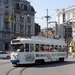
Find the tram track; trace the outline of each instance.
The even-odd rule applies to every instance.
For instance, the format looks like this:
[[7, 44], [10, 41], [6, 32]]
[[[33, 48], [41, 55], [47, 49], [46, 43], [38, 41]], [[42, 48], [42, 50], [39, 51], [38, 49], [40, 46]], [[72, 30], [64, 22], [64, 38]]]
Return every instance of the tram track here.
[[17, 68], [15, 67], [12, 68], [3, 75], [9, 75], [9, 73], [13, 70]]
[[[7, 71], [4, 75], [10, 75], [10, 74], [12, 71], [15, 72], [15, 70], [20, 68], [21, 70], [18, 72], [19, 74], [18, 75], [22, 75], [23, 72], [27, 67], [25, 67], [21, 69], [21, 67], [14, 67]], [[14, 71], [13, 70], [14, 70]], [[13, 75], [13, 74], [12, 74]], [[15, 74], [14, 74], [15, 75]]]
[[20, 75], [22, 75], [23, 71], [27, 68], [26, 67], [24, 68], [20, 71]]

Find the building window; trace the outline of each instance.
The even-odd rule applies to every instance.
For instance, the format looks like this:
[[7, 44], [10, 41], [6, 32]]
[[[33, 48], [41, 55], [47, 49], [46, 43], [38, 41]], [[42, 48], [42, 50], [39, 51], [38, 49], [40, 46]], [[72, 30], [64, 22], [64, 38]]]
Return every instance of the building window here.
[[31, 26], [28, 26], [28, 34], [31, 34]]
[[24, 5], [24, 10], [27, 11], [27, 5]]
[[23, 10], [24, 8], [23, 4], [20, 4], [20, 9]]
[[20, 32], [23, 33], [23, 25], [21, 25], [20, 28]]
[[74, 10], [72, 15], [74, 16], [72, 16], [74, 20], [75, 18], [75, 12]]
[[8, 6], [5, 6], [5, 8], [8, 8]]
[[27, 23], [31, 23], [31, 17], [28, 16], [27, 19]]
[[70, 13], [67, 13], [67, 20], [70, 19]]
[[4, 25], [5, 29], [5, 30], [9, 30], [9, 24], [5, 22], [5, 27]]
[[19, 3], [18, 4], [17, 2], [15, 7], [18, 11], [20, 8], [20, 7]]
[[14, 18], [16, 22], [16, 15], [14, 15]]
[[31, 6], [29, 4], [28, 6], [28, 11], [32, 10], [31, 9]]
[[20, 16], [20, 22], [24, 23], [22, 22], [24, 22], [24, 17], [22, 16]]
[[8, 4], [9, 0], [4, 0], [6, 4], [7, 2]]
[[16, 24], [14, 24], [14, 32], [16, 32]]
[[6, 11], [5, 16], [5, 18], [8, 18], [8, 13]]

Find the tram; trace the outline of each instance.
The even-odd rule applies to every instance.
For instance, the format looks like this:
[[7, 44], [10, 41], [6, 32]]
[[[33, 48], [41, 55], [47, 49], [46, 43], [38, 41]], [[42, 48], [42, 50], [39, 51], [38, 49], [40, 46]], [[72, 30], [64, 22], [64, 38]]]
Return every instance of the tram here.
[[12, 66], [16, 66], [20, 64], [31, 64], [36, 63], [37, 64], [45, 62], [60, 61], [65, 61], [63, 60], [67, 59], [67, 44], [65, 43], [66, 42], [61, 40], [48, 38], [40, 37], [35, 36], [34, 38], [34, 36], [30, 38], [23, 38], [19, 37], [15, 39], [11, 40], [11, 50], [12, 48], [11, 53], [11, 57], [10, 62], [14, 65]]

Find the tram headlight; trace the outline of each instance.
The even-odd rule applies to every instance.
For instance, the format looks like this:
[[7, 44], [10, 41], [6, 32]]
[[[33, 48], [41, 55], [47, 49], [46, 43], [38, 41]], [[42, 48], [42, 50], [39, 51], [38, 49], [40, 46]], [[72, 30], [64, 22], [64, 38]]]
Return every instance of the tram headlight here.
[[13, 55], [14, 59], [17, 59], [18, 58], [18, 54], [17, 53]]
[[14, 58], [17, 59], [18, 57], [18, 55], [14, 55]]

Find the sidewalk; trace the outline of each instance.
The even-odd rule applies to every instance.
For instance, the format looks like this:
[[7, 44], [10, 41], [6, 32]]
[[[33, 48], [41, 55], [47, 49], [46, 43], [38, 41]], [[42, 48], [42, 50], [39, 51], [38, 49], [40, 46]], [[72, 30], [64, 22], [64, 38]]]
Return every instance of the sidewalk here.
[[73, 58], [73, 56], [72, 55], [68, 55], [68, 58]]

